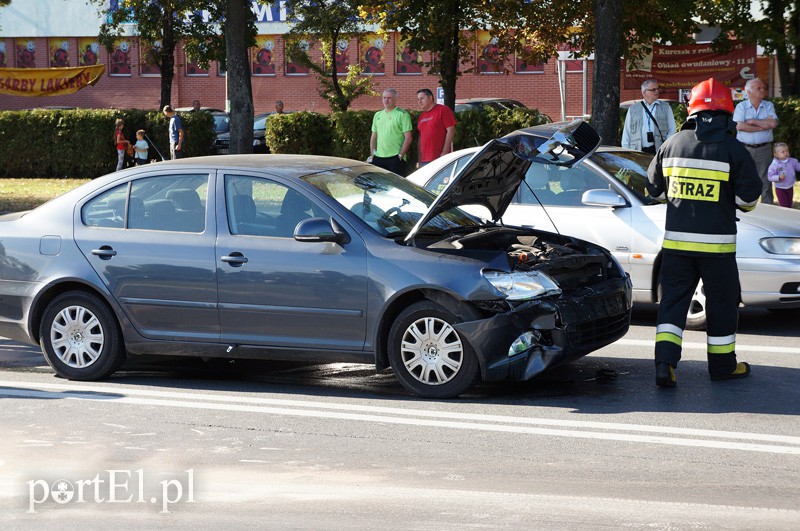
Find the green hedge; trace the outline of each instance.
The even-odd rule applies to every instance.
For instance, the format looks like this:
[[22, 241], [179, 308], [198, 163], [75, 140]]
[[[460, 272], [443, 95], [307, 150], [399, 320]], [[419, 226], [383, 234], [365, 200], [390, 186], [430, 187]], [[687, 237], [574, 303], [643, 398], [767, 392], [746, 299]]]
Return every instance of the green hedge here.
[[[0, 159], [3, 163], [0, 167], [0, 177], [51, 178], [67, 177], [72, 178], [93, 178], [114, 171], [118, 159], [113, 137], [116, 118], [122, 118], [125, 123], [123, 131], [126, 139], [136, 142], [136, 130], [144, 129], [148, 136], [165, 156], [169, 158], [168, 119], [160, 112], [131, 109], [89, 110], [66, 110], [0, 111]], [[185, 150], [187, 156], [207, 155], [213, 153], [213, 119], [209, 113], [181, 114], [186, 136]], [[157, 159], [157, 154], [152, 149], [151, 156]]]
[[[161, 112], [130, 109], [88, 110], [70, 110], [0, 111], [0, 160], [5, 161], [0, 170], [0, 177], [60, 178], [94, 178], [115, 170], [117, 155], [113, 140], [114, 122], [119, 117], [125, 121], [124, 134], [127, 139], [135, 141], [135, 130], [143, 129], [161, 152], [168, 158], [169, 143], [167, 136], [168, 120]], [[373, 112], [363, 110], [329, 114], [302, 112], [273, 116], [267, 121], [266, 140], [271, 152], [326, 155], [362, 160], [368, 157]], [[515, 109], [511, 111], [466, 112], [458, 114], [454, 143], [456, 149], [479, 145], [520, 128], [550, 122], [550, 118], [533, 109]], [[181, 113], [186, 135], [184, 148], [186, 157], [213, 154], [213, 119], [209, 113]], [[410, 110], [413, 128], [413, 143], [408, 155], [409, 161], [416, 161], [418, 138], [416, 126], [420, 111]], [[151, 149], [151, 157], [158, 158], [155, 151]]]
[[774, 140], [786, 143], [789, 148], [790, 155], [795, 158], [800, 157], [800, 97], [790, 97], [772, 100], [779, 119], [779, 125], [774, 131]]

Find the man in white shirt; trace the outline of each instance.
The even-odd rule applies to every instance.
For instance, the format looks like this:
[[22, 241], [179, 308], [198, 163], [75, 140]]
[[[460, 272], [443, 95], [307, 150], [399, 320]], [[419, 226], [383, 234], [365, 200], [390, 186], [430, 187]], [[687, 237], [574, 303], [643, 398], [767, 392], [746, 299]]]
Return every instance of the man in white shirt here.
[[671, 106], [667, 103], [658, 100], [660, 90], [656, 79], [648, 79], [642, 83], [641, 88], [643, 99], [630, 107], [626, 115], [621, 144], [623, 147], [655, 154], [657, 150], [666, 139], [676, 132], [676, 126]]
[[773, 129], [778, 125], [778, 118], [773, 104], [765, 99], [767, 87], [763, 81], [758, 78], [754, 78], [747, 81], [745, 85], [745, 91], [747, 98], [738, 104], [735, 108], [732, 121], [736, 122], [737, 139], [744, 144], [754, 161], [763, 186], [761, 197], [761, 202], [767, 204], [774, 204], [772, 184], [768, 179], [768, 169], [773, 157], [772, 149]]

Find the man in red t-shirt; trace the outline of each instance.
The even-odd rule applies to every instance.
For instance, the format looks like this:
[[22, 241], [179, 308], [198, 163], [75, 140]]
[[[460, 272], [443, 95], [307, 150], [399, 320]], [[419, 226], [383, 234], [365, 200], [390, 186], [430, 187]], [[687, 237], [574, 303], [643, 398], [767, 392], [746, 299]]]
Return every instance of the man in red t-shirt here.
[[417, 91], [418, 101], [422, 112], [418, 120], [418, 129], [420, 137], [418, 153], [420, 167], [452, 151], [452, 144], [455, 131], [456, 120], [452, 110], [447, 106], [436, 103], [430, 89], [421, 89]]

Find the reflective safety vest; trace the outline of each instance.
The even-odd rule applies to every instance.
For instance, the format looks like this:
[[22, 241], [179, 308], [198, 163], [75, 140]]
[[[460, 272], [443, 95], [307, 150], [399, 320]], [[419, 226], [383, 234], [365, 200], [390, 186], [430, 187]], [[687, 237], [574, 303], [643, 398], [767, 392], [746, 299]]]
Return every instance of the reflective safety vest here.
[[682, 131], [667, 140], [657, 154], [650, 167], [649, 174], [648, 192], [656, 199], [667, 202], [666, 230], [662, 247], [664, 251], [686, 254], [717, 255], [736, 254], [736, 210], [749, 211], [755, 208], [761, 189], [761, 182], [751, 157], [742, 144], [731, 135], [726, 134], [721, 142], [700, 142], [692, 129]]

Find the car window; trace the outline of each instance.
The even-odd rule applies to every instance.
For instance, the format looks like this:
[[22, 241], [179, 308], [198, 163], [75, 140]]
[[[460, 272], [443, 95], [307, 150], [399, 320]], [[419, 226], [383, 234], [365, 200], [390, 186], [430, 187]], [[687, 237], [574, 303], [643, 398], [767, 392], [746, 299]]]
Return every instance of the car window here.
[[304, 219], [325, 216], [324, 211], [313, 201], [300, 192], [277, 182], [267, 179], [248, 176], [228, 175], [225, 179], [225, 194], [230, 234], [248, 236], [262, 236], [292, 238], [297, 224]]
[[222, 133], [230, 131], [230, 124], [229, 126], [230, 119], [227, 114], [213, 114], [214, 126], [216, 133]]
[[127, 183], [111, 189], [97, 196], [84, 205], [81, 212], [82, 220], [83, 224], [92, 227], [117, 228], [122, 229], [125, 225], [125, 211], [127, 203], [128, 187]]
[[449, 183], [452, 176], [460, 170], [469, 160], [472, 154], [469, 154], [452, 162], [441, 169], [424, 185], [425, 189], [439, 196]]
[[143, 178], [121, 185], [103, 193], [87, 202], [82, 209], [82, 222], [88, 226], [199, 233], [204, 231], [207, 199], [208, 175], [174, 175]]
[[592, 160], [617, 180], [622, 185], [629, 189], [645, 204], [658, 204], [659, 202], [650, 197], [646, 189], [647, 177], [647, 172], [653, 156], [645, 153], [632, 151], [615, 151], [613, 152], [599, 152], [592, 155]]
[[[431, 193], [400, 176], [390, 172], [374, 171], [374, 167], [365, 165], [361, 167], [343, 168], [314, 174], [304, 177], [306, 181], [342, 205], [373, 229], [383, 236], [397, 237], [408, 234], [429, 208], [436, 197]], [[436, 216], [423, 226], [419, 234], [444, 232], [464, 227], [477, 227], [478, 221], [459, 209], [453, 208]]]
[[591, 189], [609, 189], [609, 183], [601, 176], [585, 165], [574, 166], [570, 168], [548, 164], [531, 164], [517, 195], [516, 202], [524, 204], [537, 204], [561, 206], [582, 206], [581, 200], [584, 192]]

